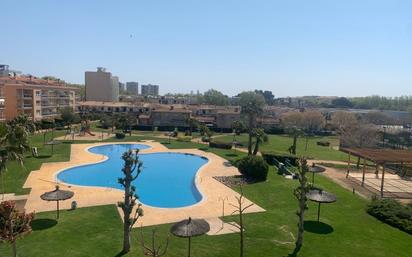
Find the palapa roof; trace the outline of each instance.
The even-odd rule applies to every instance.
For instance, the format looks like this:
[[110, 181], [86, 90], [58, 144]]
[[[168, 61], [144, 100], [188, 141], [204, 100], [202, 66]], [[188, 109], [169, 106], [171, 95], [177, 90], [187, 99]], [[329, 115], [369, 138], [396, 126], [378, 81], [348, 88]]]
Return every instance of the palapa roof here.
[[344, 152], [373, 162], [379, 164], [391, 163], [395, 164], [406, 163], [404, 164], [412, 163], [412, 150], [394, 149], [390, 149], [368, 148], [341, 148], [340, 150]]
[[171, 227], [170, 232], [176, 236], [181, 237], [190, 237], [202, 235], [206, 233], [210, 230], [210, 226], [206, 220], [202, 219], [193, 219], [189, 218], [176, 223]]
[[312, 190], [310, 190], [306, 195], [306, 196], [309, 200], [314, 201], [320, 203], [332, 203], [336, 201], [336, 196], [328, 192], [322, 190], [316, 189]]
[[41, 199], [47, 201], [57, 201], [66, 200], [71, 198], [74, 196], [74, 192], [70, 191], [62, 190], [59, 189], [59, 186], [56, 186], [56, 189], [52, 191], [48, 192], [45, 193], [40, 196]]

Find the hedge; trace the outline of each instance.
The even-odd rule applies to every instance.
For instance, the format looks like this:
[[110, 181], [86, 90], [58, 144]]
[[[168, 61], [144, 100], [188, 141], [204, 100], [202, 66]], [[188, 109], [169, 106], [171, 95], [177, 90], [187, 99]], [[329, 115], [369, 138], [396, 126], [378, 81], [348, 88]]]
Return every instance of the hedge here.
[[379, 200], [374, 198], [371, 203], [367, 207], [367, 212], [371, 215], [375, 217], [385, 223], [397, 228], [410, 234], [412, 234], [412, 205], [403, 205], [397, 201], [393, 199], [385, 199]]
[[321, 146], [325, 146], [326, 147], [330, 146], [330, 142], [326, 141], [317, 141], [317, 145]]
[[287, 161], [291, 164], [295, 166], [299, 165], [298, 164], [298, 157], [285, 152], [269, 151], [265, 151], [261, 152], [262, 156], [268, 164], [272, 165], [276, 164], [276, 163], [275, 159], [280, 162], [284, 163]]
[[190, 142], [192, 138], [191, 136], [180, 136], [182, 137], [178, 137], [176, 140], [180, 142]]
[[213, 141], [209, 142], [209, 147], [224, 149], [230, 149], [232, 148], [232, 144], [231, 143], [221, 142], [216, 141]]
[[124, 139], [125, 138], [125, 134], [123, 133], [119, 133], [119, 132], [115, 134], [115, 137], [118, 139]]
[[249, 155], [237, 161], [236, 160], [236, 165], [239, 169], [240, 173], [248, 177], [261, 181], [267, 180], [267, 176], [269, 167], [265, 160], [262, 157], [253, 155]]

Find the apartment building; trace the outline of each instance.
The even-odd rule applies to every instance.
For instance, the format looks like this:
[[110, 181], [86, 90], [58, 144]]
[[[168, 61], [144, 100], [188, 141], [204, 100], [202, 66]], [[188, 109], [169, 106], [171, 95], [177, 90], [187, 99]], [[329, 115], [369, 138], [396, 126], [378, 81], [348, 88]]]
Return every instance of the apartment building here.
[[136, 96], [138, 95], [138, 82], [126, 82], [126, 90], [128, 94]]
[[119, 99], [119, 81], [118, 77], [114, 76], [109, 72], [107, 72], [105, 68], [99, 67], [98, 66], [97, 71], [86, 71], [85, 74], [86, 101], [108, 101], [117, 102]]
[[146, 85], [141, 85], [141, 94], [144, 96], [158, 96], [159, 94], [159, 86], [157, 85], [148, 84]]
[[65, 84], [60, 82], [40, 79], [35, 78], [31, 76], [27, 77], [20, 77], [14, 76], [10, 77], [9, 75], [0, 77], [0, 120], [4, 121], [12, 119], [20, 114], [25, 114], [34, 120], [38, 120], [58, 117], [60, 114], [60, 109], [68, 107], [73, 108], [74, 112], [76, 109], [76, 105], [80, 98], [79, 89], [74, 87], [70, 87]]

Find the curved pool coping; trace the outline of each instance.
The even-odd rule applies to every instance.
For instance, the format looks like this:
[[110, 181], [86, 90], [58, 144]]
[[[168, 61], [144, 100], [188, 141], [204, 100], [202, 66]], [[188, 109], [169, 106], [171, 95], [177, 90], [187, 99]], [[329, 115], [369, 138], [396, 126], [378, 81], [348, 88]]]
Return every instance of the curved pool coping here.
[[153, 150], [152, 146], [142, 143], [120, 143], [115, 142], [111, 143], [104, 143], [84, 148], [84, 151], [90, 154], [98, 155], [99, 156], [103, 156], [103, 159], [99, 161], [69, 166], [58, 170], [53, 174], [53, 178], [59, 183], [65, 185], [75, 187], [91, 188], [95, 188], [115, 190], [123, 193], [125, 191], [117, 188], [100, 186], [90, 186], [74, 184], [65, 182], [59, 179], [58, 175], [62, 172], [69, 169], [86, 166], [95, 165], [106, 161], [110, 158], [103, 154], [94, 153], [89, 150], [92, 148], [108, 145], [128, 145], [135, 144], [148, 146], [148, 148], [143, 149], [139, 150], [139, 155], [152, 154], [166, 154], [170, 153], [190, 155], [199, 157], [207, 160], [207, 162], [199, 167], [195, 174], [193, 183], [200, 195], [201, 199], [195, 203], [190, 205], [179, 207], [160, 207], [151, 205], [138, 201], [140, 203], [144, 206], [161, 209], [175, 209], [173, 210], [183, 209], [196, 206], [201, 204], [208, 199], [206, 195], [202, 190], [198, 181], [199, 179], [199, 175], [203, 169], [211, 163], [209, 158], [205, 156], [199, 154], [195, 154], [181, 151], [158, 151], [146, 153], [143, 151], [148, 150]]

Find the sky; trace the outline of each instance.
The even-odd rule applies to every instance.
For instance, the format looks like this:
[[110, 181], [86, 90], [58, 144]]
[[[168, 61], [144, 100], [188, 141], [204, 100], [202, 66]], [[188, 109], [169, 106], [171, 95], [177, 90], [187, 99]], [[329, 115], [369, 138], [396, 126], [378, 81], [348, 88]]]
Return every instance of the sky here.
[[161, 93], [176, 93], [203, 92], [211, 88], [217, 89], [228, 95], [235, 95], [242, 91], [258, 89], [271, 90], [276, 97], [309, 95], [348, 96], [382, 95], [389, 96], [412, 95], [412, 1], [384, 0], [265, 0], [184, 0], [129, 1], [81, 0], [42, 1], [1, 0], [0, 63], [7, 64], [13, 69], [37, 76], [52, 75], [73, 83], [84, 83], [84, 71], [92, 71], [101, 66], [120, 78], [122, 82], [135, 81], [160, 85]]

